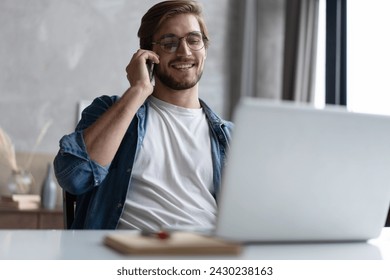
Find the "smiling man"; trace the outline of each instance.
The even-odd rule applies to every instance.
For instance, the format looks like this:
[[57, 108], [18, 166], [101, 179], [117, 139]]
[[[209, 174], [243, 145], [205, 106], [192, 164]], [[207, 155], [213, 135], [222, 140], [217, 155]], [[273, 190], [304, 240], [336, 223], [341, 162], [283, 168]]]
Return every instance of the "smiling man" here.
[[96, 98], [90, 106], [85, 109], [75, 131], [60, 140], [60, 149], [54, 161], [56, 175], [59, 183], [64, 190], [77, 196], [77, 206], [72, 229], [124, 229], [157, 230], [163, 227], [189, 226], [203, 228], [213, 228], [217, 212], [217, 198], [221, 181], [221, 176], [231, 135], [232, 124], [219, 118], [198, 96], [198, 83], [202, 75], [208, 47], [208, 35], [199, 4], [194, 1], [166, 1], [155, 5], [143, 16], [139, 30], [140, 49], [136, 51], [126, 69], [130, 87], [122, 96], [103, 96]]

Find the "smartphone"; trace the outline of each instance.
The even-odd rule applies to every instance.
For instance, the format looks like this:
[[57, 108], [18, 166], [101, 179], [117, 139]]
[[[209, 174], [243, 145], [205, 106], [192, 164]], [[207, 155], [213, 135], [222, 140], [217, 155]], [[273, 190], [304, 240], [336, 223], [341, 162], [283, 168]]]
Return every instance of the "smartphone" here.
[[147, 60], [147, 66], [149, 74], [150, 80], [151, 81], [153, 80], [154, 70], [154, 64], [151, 60]]

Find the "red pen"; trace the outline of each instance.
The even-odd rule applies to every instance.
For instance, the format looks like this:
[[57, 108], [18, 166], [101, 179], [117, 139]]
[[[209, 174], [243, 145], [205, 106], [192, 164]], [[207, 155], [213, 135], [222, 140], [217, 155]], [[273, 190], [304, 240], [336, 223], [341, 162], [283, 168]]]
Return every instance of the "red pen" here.
[[155, 237], [159, 239], [167, 239], [171, 236], [170, 235], [168, 232], [164, 231], [146, 231], [145, 230], [141, 231], [141, 233], [142, 236], [151, 237]]

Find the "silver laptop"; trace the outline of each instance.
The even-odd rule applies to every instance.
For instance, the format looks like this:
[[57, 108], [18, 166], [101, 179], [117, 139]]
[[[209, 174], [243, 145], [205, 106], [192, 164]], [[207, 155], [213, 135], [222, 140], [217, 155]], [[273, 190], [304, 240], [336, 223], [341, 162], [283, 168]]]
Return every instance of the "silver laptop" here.
[[269, 101], [244, 97], [237, 107], [234, 119], [235, 125], [228, 164], [225, 170], [219, 202], [219, 213], [215, 235], [232, 240], [247, 242], [285, 242], [362, 241], [377, 237], [384, 226], [390, 203], [390, 117], [352, 113], [336, 108], [319, 110], [309, 106]]

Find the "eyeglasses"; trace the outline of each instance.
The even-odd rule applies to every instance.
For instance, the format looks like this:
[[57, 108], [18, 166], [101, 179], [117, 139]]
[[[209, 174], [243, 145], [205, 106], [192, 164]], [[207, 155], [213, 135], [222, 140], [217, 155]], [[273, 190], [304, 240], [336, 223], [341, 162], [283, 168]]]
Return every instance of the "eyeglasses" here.
[[152, 45], [160, 45], [161, 49], [166, 52], [168, 53], [172, 53], [176, 52], [182, 39], [185, 39], [187, 45], [190, 49], [194, 51], [198, 51], [202, 49], [204, 46], [204, 42], [205, 40], [209, 40], [200, 32], [191, 32], [186, 35], [187, 36], [179, 37], [175, 36], [177, 35], [171, 34], [167, 34], [161, 37], [160, 41], [155, 42], [152, 42]]

